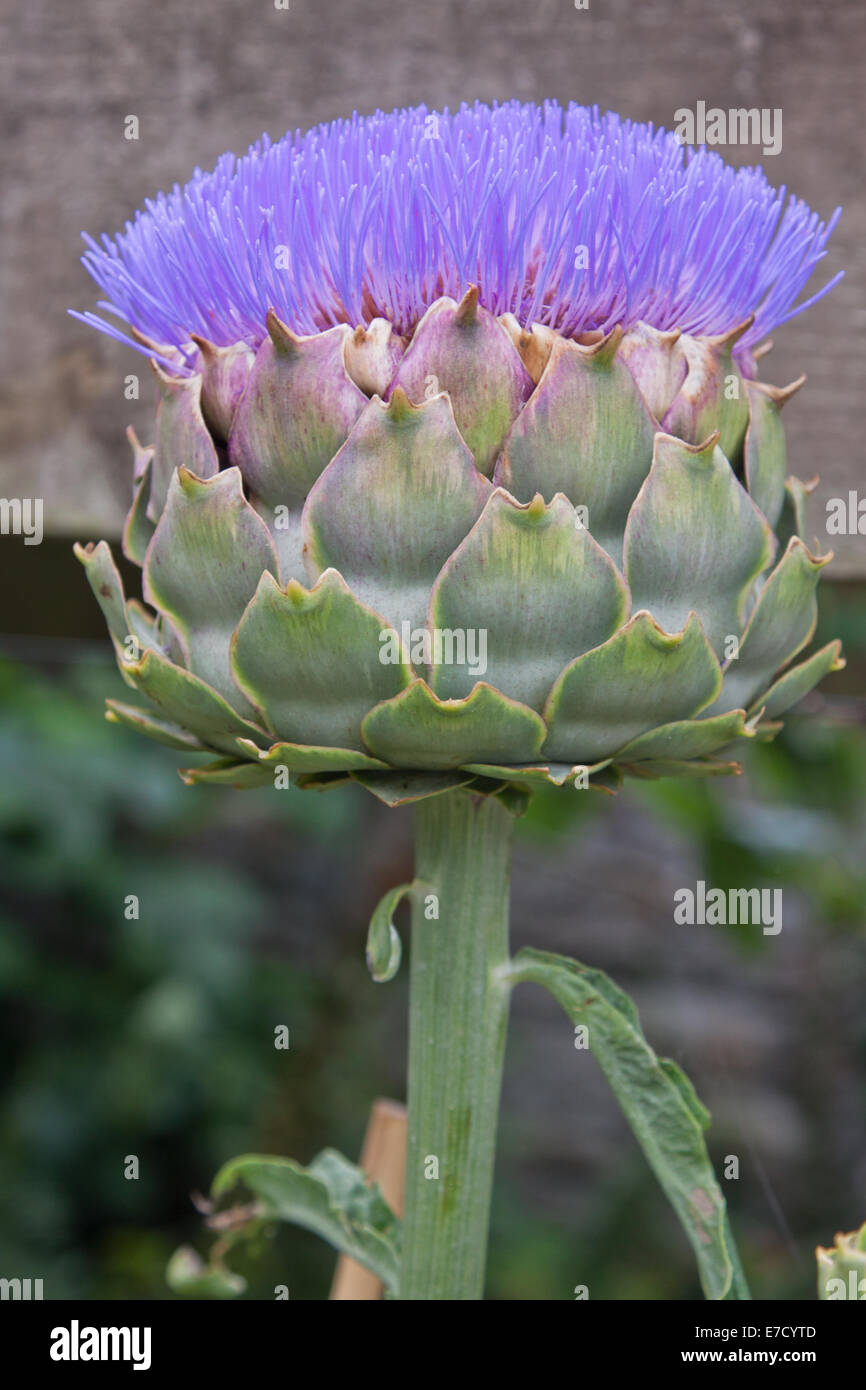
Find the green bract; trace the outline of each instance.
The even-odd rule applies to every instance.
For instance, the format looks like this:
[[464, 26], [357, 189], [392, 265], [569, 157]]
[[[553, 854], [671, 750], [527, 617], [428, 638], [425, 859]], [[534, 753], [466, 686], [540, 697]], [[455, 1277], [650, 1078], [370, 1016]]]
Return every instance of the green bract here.
[[282, 767], [306, 787], [355, 778], [391, 805], [464, 785], [496, 795], [541, 783], [614, 786], [622, 776], [695, 775], [735, 771], [738, 745], [777, 732], [779, 716], [841, 662], [838, 641], [791, 667], [815, 631], [815, 587], [828, 556], [813, 555], [802, 538], [804, 485], [787, 478], [781, 409], [789, 393], [743, 377], [731, 349], [748, 324], [718, 339], [658, 331], [646, 325], [573, 339], [487, 312], [471, 289], [459, 304], [446, 296], [430, 306], [407, 343], [382, 319], [353, 333], [345, 324], [299, 338], [272, 314], [259, 352], [196, 341], [198, 373], [186, 376], [155, 367], [159, 391], [153, 449], [135, 445], [136, 494], [122, 540], [126, 555], [142, 567], [145, 606], [127, 599], [106, 543], [76, 549], [106, 617], [124, 679], [145, 701], [140, 707], [109, 701], [109, 716], [182, 750], [211, 750], [219, 757], [184, 776], [244, 786], [270, 782]]

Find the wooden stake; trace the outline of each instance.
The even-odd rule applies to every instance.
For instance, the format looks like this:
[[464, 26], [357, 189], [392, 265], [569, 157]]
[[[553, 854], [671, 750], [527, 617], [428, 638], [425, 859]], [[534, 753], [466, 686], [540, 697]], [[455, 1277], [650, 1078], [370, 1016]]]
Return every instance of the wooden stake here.
[[[359, 1164], [367, 1178], [378, 1183], [386, 1201], [397, 1216], [403, 1215], [407, 1118], [405, 1105], [385, 1099], [377, 1099], [372, 1105]], [[382, 1296], [382, 1283], [377, 1277], [349, 1256], [341, 1255], [338, 1260], [329, 1300], [379, 1300]]]

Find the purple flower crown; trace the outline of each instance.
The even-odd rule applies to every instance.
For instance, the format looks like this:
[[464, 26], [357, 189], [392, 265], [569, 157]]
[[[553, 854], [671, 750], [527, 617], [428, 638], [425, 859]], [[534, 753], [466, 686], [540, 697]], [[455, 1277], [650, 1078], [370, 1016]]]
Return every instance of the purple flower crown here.
[[[715, 153], [684, 148], [673, 133], [576, 105], [510, 103], [431, 113], [425, 106], [333, 122], [273, 143], [265, 136], [242, 159], [226, 153], [211, 174], [197, 169], [189, 183], [149, 201], [113, 240], [88, 238], [83, 264], [108, 297], [102, 307], [158, 344], [185, 349], [193, 332], [219, 345], [262, 342], [269, 307], [296, 333], [314, 333], [340, 322], [366, 325], [381, 315], [407, 336], [430, 304], [444, 294], [459, 299], [471, 283], [478, 285], [480, 302], [494, 314], [512, 311], [522, 323], [545, 323], [566, 336], [638, 322], [700, 334], [724, 334], [754, 313], [754, 322], [736, 346], [745, 350], [831, 290], [841, 273], [804, 303], [794, 304], [822, 257], [840, 210], [826, 224], [801, 201], [770, 185], [761, 168], [731, 168]], [[88, 312], [76, 316], [123, 341], [131, 341], [121, 329]]]

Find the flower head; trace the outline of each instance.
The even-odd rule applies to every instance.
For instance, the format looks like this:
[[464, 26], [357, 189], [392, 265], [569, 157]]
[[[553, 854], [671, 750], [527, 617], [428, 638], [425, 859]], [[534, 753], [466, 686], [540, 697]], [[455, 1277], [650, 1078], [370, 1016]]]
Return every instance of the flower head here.
[[[830, 289], [838, 276], [804, 304], [795, 303], [823, 255], [839, 211], [826, 224], [801, 201], [770, 185], [761, 168], [730, 168], [712, 151], [684, 149], [674, 133], [577, 105], [512, 103], [431, 113], [425, 106], [336, 121], [273, 143], [265, 136], [242, 158], [224, 154], [214, 170], [149, 201], [114, 239], [88, 240], [84, 264], [109, 298], [102, 306], [155, 342], [188, 352], [192, 333], [219, 345], [263, 342], [269, 308], [295, 333], [312, 334], [339, 323], [367, 326], [379, 316], [408, 338], [427, 308], [443, 294], [460, 299], [470, 285], [478, 285], [480, 304], [494, 314], [513, 313], [522, 325], [545, 324], [566, 337], [638, 323], [700, 335], [726, 333], [754, 314], [754, 321], [736, 345], [740, 354]], [[124, 333], [89, 313], [81, 316], [117, 337]]]
[[118, 312], [162, 359], [152, 447], [134, 446], [134, 498], [124, 534], [124, 553], [141, 566], [146, 609], [126, 600], [107, 545], [78, 551], [114, 638], [124, 676], [146, 705], [111, 705], [112, 716], [178, 747], [223, 755], [190, 777], [253, 786], [284, 770], [309, 786], [356, 778], [389, 803], [466, 785], [491, 795], [623, 776], [711, 775], [737, 769], [727, 750], [779, 730], [779, 716], [841, 662], [838, 642], [790, 666], [815, 630], [815, 587], [828, 558], [806, 548], [805, 485], [787, 477], [781, 409], [801, 382], [781, 390], [757, 381], [750, 343], [791, 313], [831, 230], [754, 170], [729, 170], [714, 154], [684, 152], [672, 135], [583, 109], [511, 105], [435, 115], [422, 109], [338, 123], [252, 151], [148, 206], [117, 240], [85, 258]]

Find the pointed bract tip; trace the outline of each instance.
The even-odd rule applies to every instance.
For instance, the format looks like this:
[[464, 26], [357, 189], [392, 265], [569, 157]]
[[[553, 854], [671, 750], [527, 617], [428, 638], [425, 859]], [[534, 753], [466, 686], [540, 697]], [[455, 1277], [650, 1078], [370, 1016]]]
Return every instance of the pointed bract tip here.
[[534, 385], [538, 384], [550, 358], [552, 347], [558, 336], [549, 326], [533, 323], [523, 327], [514, 314], [509, 312], [498, 316], [497, 321], [516, 349]]
[[154, 376], [161, 389], [169, 388], [173, 384], [174, 379], [160, 364], [155, 358], [149, 358], [149, 365]]
[[283, 354], [288, 354], [297, 350], [300, 341], [298, 337], [279, 317], [271, 306], [266, 312], [266, 326], [268, 334], [277, 352]]
[[687, 632], [695, 621], [701, 623], [695, 610], [690, 611], [683, 626], [679, 631], [669, 632], [663, 627], [648, 609], [639, 609], [625, 625], [626, 628], [639, 627], [643, 630], [645, 639], [659, 650], [668, 650], [681, 645]]
[[786, 386], [781, 388], [765, 383], [755, 381], [751, 384], [770, 398], [775, 406], [779, 409], [798, 392], [807, 381], [807, 375], [803, 372], [797, 379]]
[[707, 335], [706, 341], [717, 348], [730, 350], [735, 344], [751, 327], [755, 320], [755, 313], [753, 312], [733, 328], [717, 335]]
[[[414, 405], [402, 386], [396, 386], [392, 392], [385, 408], [387, 416], [391, 422], [399, 424], [407, 422], [415, 417], [424, 409], [424, 405]], [[425, 404], [429, 404], [435, 397], [426, 399]]]
[[693, 445], [686, 445], [686, 448], [696, 454], [700, 454], [708, 452], [714, 448], [720, 442], [721, 433], [719, 429], [714, 429], [707, 437], [704, 441]]
[[455, 322], [461, 326], [471, 326], [477, 323], [478, 317], [478, 305], [479, 293], [478, 286], [473, 284], [467, 290], [457, 307], [455, 314]]
[[174, 345], [160, 342], [146, 335], [134, 326], [130, 325], [129, 334], [131, 338], [149, 351], [168, 358], [174, 358], [179, 356], [179, 351]]
[[[606, 335], [598, 329], [582, 335], [575, 345], [585, 358], [600, 366], [609, 366], [613, 361], [622, 341], [624, 334], [623, 326], [617, 323]], [[587, 343], [586, 339], [592, 339]]]
[[284, 591], [285, 597], [296, 607], [300, 607], [309, 595], [309, 591], [298, 580], [291, 578], [287, 583]]
[[178, 489], [187, 499], [204, 500], [209, 499], [218, 504], [222, 503], [227, 495], [233, 491], [242, 493], [242, 485], [240, 471], [235, 467], [224, 469], [210, 477], [201, 477], [184, 465], [179, 465], [175, 470], [169, 482], [169, 490]]
[[741, 736], [750, 738], [754, 737], [757, 728], [763, 716], [766, 706], [761, 706], [755, 713], [746, 718], [746, 710], [740, 711], [743, 715], [743, 726]]
[[166, 370], [164, 366], [154, 358], [150, 358], [149, 363], [161, 394], [164, 398], [179, 394], [185, 391], [200, 392], [202, 378], [199, 373], [182, 376], [177, 376]]
[[661, 449], [673, 446], [678, 450], [697, 459], [711, 454], [720, 440], [720, 430], [716, 429], [711, 432], [703, 442], [693, 444], [661, 430], [656, 432], [654, 438], [653, 458], [654, 462]]
[[203, 358], [209, 361], [213, 361], [217, 359], [221, 351], [226, 351], [226, 349], [220, 349], [212, 342], [206, 338], [196, 333], [190, 333], [190, 339], [199, 350]]
[[153, 445], [143, 447], [134, 429], [131, 425], [126, 428], [126, 436], [133, 455], [133, 476], [135, 483], [139, 481], [146, 467], [153, 457], [155, 451]]
[[674, 347], [685, 331], [679, 327], [668, 329], [660, 329], [644, 320], [638, 320], [624, 334], [625, 339], [630, 343], [632, 339], [650, 339], [654, 347], [669, 351]]
[[812, 547], [800, 536], [795, 534], [789, 537], [784, 553], [785, 557], [797, 552], [801, 552], [807, 563], [814, 569], [821, 569], [834, 559], [834, 550], [821, 551], [821, 541], [816, 536]]

